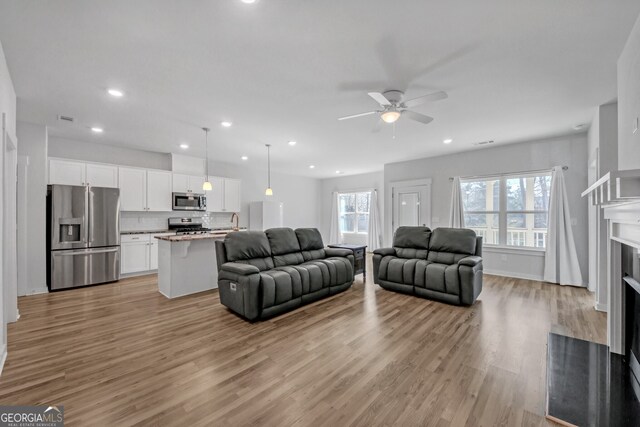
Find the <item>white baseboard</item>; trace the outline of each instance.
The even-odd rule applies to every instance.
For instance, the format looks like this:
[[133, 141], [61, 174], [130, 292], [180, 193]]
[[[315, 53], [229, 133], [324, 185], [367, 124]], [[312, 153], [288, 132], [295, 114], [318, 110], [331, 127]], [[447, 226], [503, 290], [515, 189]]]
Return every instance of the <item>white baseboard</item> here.
[[609, 305], [596, 302], [595, 307], [594, 305], [595, 310], [603, 312], [608, 312], [608, 306]]
[[7, 350], [6, 345], [3, 344], [0, 349], [1, 352], [0, 357], [0, 377], [7, 357]]
[[33, 295], [47, 293], [49, 292], [47, 286], [43, 286], [43, 287], [34, 288], [30, 290], [29, 291], [28, 295]]
[[489, 269], [484, 269], [484, 273], [492, 275], [522, 279], [539, 281], [543, 281], [543, 276], [537, 275], [527, 274], [497, 270]]

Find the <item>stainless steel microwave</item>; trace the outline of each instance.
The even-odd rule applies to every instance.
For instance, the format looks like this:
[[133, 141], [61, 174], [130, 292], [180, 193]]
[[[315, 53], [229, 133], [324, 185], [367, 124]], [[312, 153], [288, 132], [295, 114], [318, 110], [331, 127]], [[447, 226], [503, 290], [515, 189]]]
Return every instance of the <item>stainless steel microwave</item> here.
[[206, 197], [204, 194], [188, 193], [183, 193], [173, 192], [172, 195], [173, 202], [172, 207], [173, 210], [180, 210], [184, 211], [188, 210], [193, 211], [206, 211], [207, 206], [206, 201]]

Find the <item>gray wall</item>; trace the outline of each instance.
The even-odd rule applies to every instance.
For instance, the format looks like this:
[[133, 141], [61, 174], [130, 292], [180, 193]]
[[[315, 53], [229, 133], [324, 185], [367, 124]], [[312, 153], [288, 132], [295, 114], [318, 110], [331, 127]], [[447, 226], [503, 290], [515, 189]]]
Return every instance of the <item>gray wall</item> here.
[[640, 169], [640, 128], [634, 135], [633, 131], [634, 125], [640, 116], [640, 17], [639, 16], [618, 62], [618, 94], [619, 116], [619, 144], [618, 161], [620, 170]]
[[[329, 234], [331, 214], [332, 194], [335, 191], [343, 192], [356, 190], [369, 189], [373, 188], [378, 190], [378, 206], [381, 218], [381, 225], [385, 223], [383, 222], [384, 202], [384, 172], [380, 171], [371, 173], [323, 179], [320, 197], [320, 209], [321, 213], [320, 220], [320, 230], [323, 235], [323, 239], [327, 244], [336, 242], [329, 242]], [[345, 243], [362, 243], [361, 241], [353, 240], [349, 240], [349, 236], [346, 236]], [[366, 238], [364, 238], [365, 243], [366, 245]]]
[[[415, 160], [385, 165], [384, 175], [385, 187], [390, 188], [390, 182], [426, 178], [432, 178], [432, 227], [447, 226], [450, 207], [451, 185], [448, 177], [457, 176], [470, 176], [547, 169], [557, 165], [569, 165], [569, 170], [565, 171], [566, 184], [569, 197], [571, 214], [576, 223], [573, 229], [583, 277], [586, 283], [588, 275], [587, 261], [588, 257], [587, 226], [587, 201], [579, 196], [587, 186], [587, 135], [582, 133], [563, 137], [500, 146], [464, 152], [456, 154]], [[485, 267], [488, 272], [532, 279], [539, 279], [543, 276], [544, 258], [540, 252], [513, 249], [493, 250], [488, 248], [485, 252]], [[389, 199], [385, 205], [385, 216], [387, 220], [391, 217], [392, 205]], [[391, 227], [385, 223], [386, 244], [391, 242]]]
[[41, 292], [46, 292], [46, 250], [45, 246], [46, 232], [46, 195], [47, 173], [47, 130], [45, 126], [22, 122], [17, 123], [18, 144], [18, 155], [27, 159], [26, 176], [24, 187], [26, 202], [24, 206], [18, 205], [18, 250], [19, 258], [26, 256], [26, 275], [19, 276], [18, 291], [20, 296]]

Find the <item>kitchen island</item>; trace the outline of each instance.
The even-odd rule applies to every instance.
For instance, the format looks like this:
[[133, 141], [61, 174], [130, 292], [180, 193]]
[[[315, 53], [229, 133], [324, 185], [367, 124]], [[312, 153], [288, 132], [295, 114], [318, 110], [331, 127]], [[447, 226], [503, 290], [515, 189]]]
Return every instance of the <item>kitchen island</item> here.
[[158, 254], [158, 291], [168, 298], [175, 298], [217, 288], [217, 269], [215, 249], [215, 241], [223, 239], [229, 231], [220, 231], [201, 234], [167, 235], [154, 236], [159, 241]]

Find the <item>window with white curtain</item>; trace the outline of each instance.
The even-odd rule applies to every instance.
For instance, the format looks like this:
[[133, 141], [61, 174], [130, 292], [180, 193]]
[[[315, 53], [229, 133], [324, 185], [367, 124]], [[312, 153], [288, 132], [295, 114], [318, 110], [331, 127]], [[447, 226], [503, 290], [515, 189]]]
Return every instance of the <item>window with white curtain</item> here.
[[547, 240], [549, 197], [551, 182], [551, 172], [545, 173], [538, 173], [501, 176], [483, 178], [461, 179], [461, 191], [465, 224], [466, 228], [473, 229], [478, 235], [483, 237], [486, 244], [539, 248], [545, 248]]
[[339, 209], [339, 225], [341, 233], [349, 233], [368, 234], [370, 201], [371, 192], [353, 192], [351, 193], [339, 193], [338, 197]]

